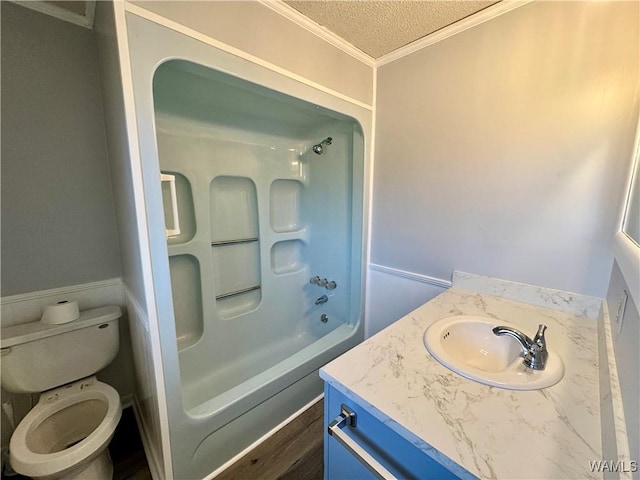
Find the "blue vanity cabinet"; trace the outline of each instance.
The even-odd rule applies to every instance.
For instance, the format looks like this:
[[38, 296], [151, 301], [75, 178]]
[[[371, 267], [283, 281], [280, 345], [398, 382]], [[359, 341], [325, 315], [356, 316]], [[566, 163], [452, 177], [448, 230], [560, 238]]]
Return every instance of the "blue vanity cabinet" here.
[[[325, 430], [324, 437], [324, 480], [360, 480], [382, 478], [417, 479], [423, 480], [430, 479], [446, 480], [459, 478], [371, 414], [364, 406], [348, 397], [329, 384], [325, 382], [324, 415]], [[373, 464], [377, 463], [382, 472], [377, 475], [352, 453], [341, 441], [346, 435], [348, 443], [353, 443], [364, 451], [365, 456], [369, 456]], [[333, 424], [334, 433], [337, 427], [342, 432], [330, 434], [329, 429]], [[349, 424], [355, 416], [355, 427]]]

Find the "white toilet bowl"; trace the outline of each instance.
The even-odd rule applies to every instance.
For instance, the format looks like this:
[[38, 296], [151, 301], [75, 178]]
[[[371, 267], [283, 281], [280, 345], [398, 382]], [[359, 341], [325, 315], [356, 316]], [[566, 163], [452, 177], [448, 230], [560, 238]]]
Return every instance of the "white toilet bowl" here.
[[47, 391], [42, 394], [38, 403], [18, 425], [10, 440], [10, 463], [16, 472], [37, 479], [51, 480], [56, 479], [63, 479], [111, 480], [113, 473], [113, 467], [107, 448], [121, 416], [122, 411], [119, 394], [113, 387], [98, 381], [93, 376]]

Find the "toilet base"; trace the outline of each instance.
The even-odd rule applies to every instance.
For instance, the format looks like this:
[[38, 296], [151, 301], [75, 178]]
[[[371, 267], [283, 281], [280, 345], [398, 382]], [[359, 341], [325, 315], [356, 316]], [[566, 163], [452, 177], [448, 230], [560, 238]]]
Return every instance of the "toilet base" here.
[[104, 451], [87, 464], [81, 465], [76, 469], [64, 472], [62, 475], [54, 475], [42, 477], [33, 477], [34, 480], [112, 480], [113, 476], [113, 464], [107, 448], [105, 448]]

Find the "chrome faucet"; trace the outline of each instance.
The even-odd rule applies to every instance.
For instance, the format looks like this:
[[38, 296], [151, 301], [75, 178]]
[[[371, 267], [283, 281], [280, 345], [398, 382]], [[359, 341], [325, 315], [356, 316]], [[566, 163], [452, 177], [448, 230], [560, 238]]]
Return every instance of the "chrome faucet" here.
[[325, 146], [333, 144], [332, 143], [332, 137], [327, 137], [327, 138], [312, 147], [312, 149], [316, 154], [320, 155], [323, 153], [324, 149]]
[[329, 299], [327, 295], [322, 295], [322, 296], [318, 298], [315, 302], [315, 305], [320, 305], [326, 303]]
[[544, 370], [548, 356], [544, 334], [546, 329], [546, 325], [540, 324], [537, 332], [533, 340], [518, 330], [504, 326], [497, 326], [492, 330], [494, 334], [498, 336], [505, 335], [509, 336], [517, 340], [522, 347], [524, 360], [523, 361], [524, 365], [534, 370]]

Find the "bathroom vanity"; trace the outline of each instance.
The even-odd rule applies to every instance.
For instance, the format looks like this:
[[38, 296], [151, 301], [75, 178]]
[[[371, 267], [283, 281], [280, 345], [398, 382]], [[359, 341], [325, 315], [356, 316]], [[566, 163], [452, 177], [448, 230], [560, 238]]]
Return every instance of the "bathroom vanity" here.
[[[325, 384], [325, 422], [332, 432], [325, 431], [325, 478], [374, 478], [371, 468], [381, 470], [380, 474], [406, 478], [602, 478], [602, 472], [592, 471], [590, 463], [604, 458], [601, 421], [601, 390], [599, 386], [598, 319], [602, 314], [602, 300], [456, 272], [451, 288], [324, 367], [320, 372]], [[467, 379], [443, 366], [429, 354], [423, 342], [423, 335], [428, 326], [442, 318], [460, 315], [483, 316], [514, 325], [531, 337], [541, 323], [547, 325], [546, 339], [549, 350], [557, 353], [564, 362], [564, 377], [549, 388], [521, 391], [492, 387]], [[349, 450], [356, 450], [375, 466], [368, 469]]]

